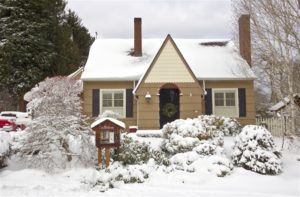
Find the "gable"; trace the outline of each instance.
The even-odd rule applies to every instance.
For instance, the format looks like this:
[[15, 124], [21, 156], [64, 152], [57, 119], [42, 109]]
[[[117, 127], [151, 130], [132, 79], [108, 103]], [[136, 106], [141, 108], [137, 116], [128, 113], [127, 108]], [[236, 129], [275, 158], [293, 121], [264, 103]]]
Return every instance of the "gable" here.
[[195, 82], [195, 80], [191, 71], [188, 67], [178, 49], [176, 49], [175, 43], [173, 43], [171, 39], [167, 39], [165, 45], [162, 46], [162, 49], [158, 55], [156, 61], [154, 61], [152, 66], [148, 69], [150, 69], [147, 76], [146, 75], [144, 83], [158, 83], [177, 82], [181, 82], [188, 83]]

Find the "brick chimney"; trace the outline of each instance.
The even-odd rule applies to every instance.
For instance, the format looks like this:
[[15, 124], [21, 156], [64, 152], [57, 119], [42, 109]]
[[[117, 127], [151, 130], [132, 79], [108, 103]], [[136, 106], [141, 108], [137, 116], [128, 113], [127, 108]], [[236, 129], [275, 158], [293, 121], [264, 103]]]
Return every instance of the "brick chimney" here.
[[241, 15], [241, 16], [238, 21], [239, 25], [239, 44], [240, 52], [241, 56], [245, 59], [250, 66], [251, 68], [251, 44], [250, 25], [250, 15]]
[[141, 28], [142, 24], [142, 19], [140, 18], [134, 18], [134, 51], [133, 55], [136, 56], [142, 56], [142, 26]]

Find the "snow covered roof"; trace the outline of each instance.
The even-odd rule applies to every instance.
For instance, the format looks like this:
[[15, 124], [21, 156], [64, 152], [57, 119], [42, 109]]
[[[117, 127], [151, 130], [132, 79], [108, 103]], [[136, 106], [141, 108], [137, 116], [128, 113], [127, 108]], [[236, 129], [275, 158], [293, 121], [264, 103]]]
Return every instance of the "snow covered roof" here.
[[125, 123], [122, 122], [118, 120], [113, 118], [105, 117], [106, 118], [101, 118], [97, 120], [91, 124], [91, 128], [93, 128], [107, 120], [108, 120], [119, 126], [124, 129], [125, 129]]
[[[143, 39], [142, 43], [143, 49], [143, 55], [140, 57], [135, 57], [130, 54], [132, 50], [134, 41], [131, 39], [97, 39], [92, 45], [88, 59], [81, 78], [84, 81], [122, 81], [139, 80], [146, 71], [164, 41], [163, 39]], [[202, 80], [234, 80], [253, 79], [256, 77], [246, 62], [240, 55], [232, 41], [216, 39], [212, 40], [194, 39], [174, 39], [175, 42], [182, 54], [194, 73], [197, 79]], [[228, 42], [226, 45], [202, 45], [199, 43], [219, 42]]]

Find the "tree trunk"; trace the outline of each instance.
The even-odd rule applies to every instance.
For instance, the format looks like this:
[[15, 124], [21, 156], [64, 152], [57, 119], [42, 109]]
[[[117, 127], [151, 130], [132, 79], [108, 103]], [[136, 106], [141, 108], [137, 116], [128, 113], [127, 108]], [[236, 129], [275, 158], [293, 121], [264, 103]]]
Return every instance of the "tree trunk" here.
[[22, 112], [26, 112], [26, 104], [24, 100], [24, 96], [22, 93], [22, 95], [18, 97], [18, 110]]

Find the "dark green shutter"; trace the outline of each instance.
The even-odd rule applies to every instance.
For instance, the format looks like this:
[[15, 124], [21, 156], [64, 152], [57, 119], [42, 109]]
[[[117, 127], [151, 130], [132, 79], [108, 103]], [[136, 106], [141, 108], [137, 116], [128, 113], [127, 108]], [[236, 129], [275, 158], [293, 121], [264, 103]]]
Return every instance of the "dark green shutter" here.
[[239, 106], [239, 117], [246, 117], [246, 92], [245, 88], [239, 88], [238, 90]]
[[210, 88], [206, 89], [204, 90], [206, 90], [205, 101], [205, 114], [207, 115], [211, 115], [212, 113], [212, 89]]
[[93, 117], [97, 117], [99, 114], [99, 110], [100, 108], [99, 109], [100, 102], [99, 98], [100, 96], [100, 92], [99, 94], [100, 90], [98, 89], [93, 89], [92, 92], [92, 115]]
[[133, 92], [132, 94], [133, 89], [126, 89], [126, 117], [133, 117]]

